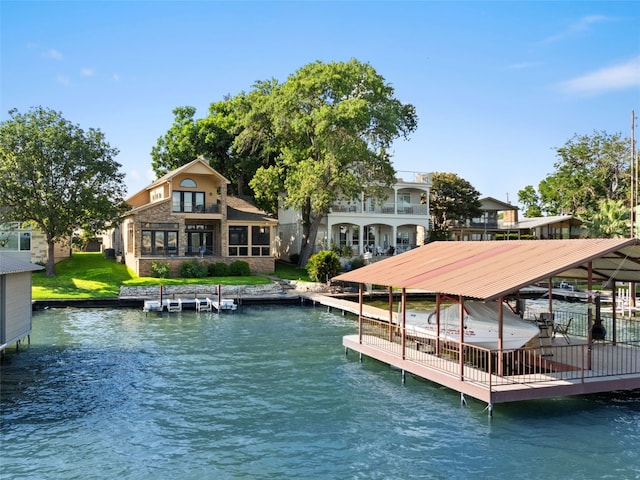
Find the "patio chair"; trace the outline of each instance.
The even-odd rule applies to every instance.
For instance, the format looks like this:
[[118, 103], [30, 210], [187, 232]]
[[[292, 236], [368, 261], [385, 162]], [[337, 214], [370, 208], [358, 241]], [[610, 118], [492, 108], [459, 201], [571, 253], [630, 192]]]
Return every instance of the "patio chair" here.
[[559, 323], [555, 323], [553, 327], [553, 333], [554, 339], [557, 334], [558, 334], [562, 335], [567, 343], [568, 344], [570, 343], [570, 339], [568, 333], [569, 328], [572, 321], [572, 317], [571, 319], [570, 317], [566, 324]]

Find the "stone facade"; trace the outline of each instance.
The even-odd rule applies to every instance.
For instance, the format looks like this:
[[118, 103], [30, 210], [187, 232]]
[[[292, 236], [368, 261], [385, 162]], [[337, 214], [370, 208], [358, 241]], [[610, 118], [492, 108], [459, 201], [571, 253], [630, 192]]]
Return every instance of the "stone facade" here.
[[[178, 277], [182, 263], [198, 258], [208, 264], [221, 263], [230, 264], [238, 260], [247, 262], [252, 273], [272, 273], [275, 269], [275, 258], [273, 254], [274, 231], [277, 221], [258, 209], [247, 200], [227, 195], [228, 180], [211, 168], [205, 159], [200, 158], [167, 174], [145, 189], [135, 194], [126, 201], [133, 208], [124, 218], [120, 231], [123, 262], [139, 276], [153, 276], [152, 266], [154, 262], [169, 264], [172, 277]], [[234, 245], [230, 245], [230, 232], [235, 232]]]

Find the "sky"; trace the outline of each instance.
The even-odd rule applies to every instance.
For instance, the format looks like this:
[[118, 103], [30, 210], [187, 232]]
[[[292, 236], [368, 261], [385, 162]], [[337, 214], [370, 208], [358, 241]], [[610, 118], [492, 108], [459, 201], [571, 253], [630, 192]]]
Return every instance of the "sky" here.
[[517, 204], [517, 192], [529, 184], [535, 187], [556, 168], [557, 150], [575, 137], [602, 132], [632, 138], [632, 112], [640, 116], [640, 1], [258, 1], [25, 1], [0, 1], [0, 122], [9, 119], [10, 108], [25, 114], [36, 105], [61, 112], [66, 119], [84, 129], [95, 128], [104, 132], [107, 142], [118, 150], [129, 196], [146, 187], [153, 179], [150, 150], [172, 125], [176, 106], [194, 106], [197, 119], [207, 116], [209, 104], [251, 89], [257, 81], [272, 79], [282, 82], [308, 63], [356, 60], [370, 64], [394, 89], [397, 100], [416, 106], [418, 126], [408, 140], [398, 139], [392, 149], [394, 167], [406, 181], [413, 177], [403, 172], [451, 172], [470, 182], [482, 195]]

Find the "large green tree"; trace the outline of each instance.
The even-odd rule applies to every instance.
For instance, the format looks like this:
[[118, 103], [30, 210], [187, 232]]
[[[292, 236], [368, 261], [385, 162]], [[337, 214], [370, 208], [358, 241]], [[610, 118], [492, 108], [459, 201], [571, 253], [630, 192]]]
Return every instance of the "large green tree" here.
[[269, 151], [275, 154], [273, 161], [260, 167], [250, 183], [258, 201], [273, 203], [275, 198], [280, 198], [282, 205], [302, 211], [303, 234], [299, 265], [304, 266], [313, 252], [319, 225], [337, 199], [356, 199], [364, 190], [373, 196], [379, 196], [381, 188], [393, 184], [395, 173], [387, 150], [396, 138], [408, 136], [417, 127], [417, 116], [413, 105], [401, 103], [394, 95], [394, 88], [368, 64], [353, 59], [347, 62], [324, 63], [320, 61], [304, 66], [293, 74], [282, 84], [276, 85], [272, 82], [268, 91], [262, 98], [258, 111], [244, 118], [255, 120], [245, 124], [245, 142], [253, 146], [254, 151]]
[[432, 186], [430, 194], [430, 212], [432, 224], [429, 234], [431, 240], [446, 240], [450, 239], [452, 227], [461, 222], [480, 216], [481, 212], [481, 203], [479, 199], [479, 193], [468, 181], [454, 173], [435, 172], [432, 176]]
[[75, 230], [81, 229], [92, 232], [98, 232], [107, 228], [126, 210], [125, 197], [124, 174], [120, 172], [121, 165], [113, 159], [119, 151], [109, 145], [101, 131], [91, 128], [86, 131], [66, 120], [60, 112], [36, 106], [23, 115], [14, 109], [9, 112], [11, 118], [0, 124], [0, 207], [0, 221], [18, 221], [34, 225], [45, 234], [48, 247], [47, 275], [55, 276], [54, 243], [70, 241]]
[[[558, 159], [554, 165], [555, 171], [540, 182], [538, 187], [539, 209], [547, 214], [554, 215], [563, 213], [581, 216], [588, 219], [598, 211], [601, 200], [625, 200], [629, 198], [630, 178], [630, 141], [619, 134], [612, 135], [597, 131], [590, 135], [575, 135], [561, 147], [556, 149]], [[522, 195], [530, 199], [533, 186], [528, 186], [517, 194]]]
[[170, 129], [159, 139], [151, 152], [152, 166], [157, 178], [201, 156], [207, 159], [211, 167], [231, 181], [230, 193], [253, 196], [247, 184], [257, 169], [268, 156], [262, 156], [263, 152], [254, 150], [251, 145], [244, 143], [244, 136], [238, 137], [242, 134], [247, 123], [246, 117], [256, 108], [262, 97], [261, 92], [256, 90], [248, 94], [242, 93], [211, 104], [208, 115], [203, 118], [195, 118], [196, 108], [189, 106], [179, 107], [173, 110], [174, 122]]

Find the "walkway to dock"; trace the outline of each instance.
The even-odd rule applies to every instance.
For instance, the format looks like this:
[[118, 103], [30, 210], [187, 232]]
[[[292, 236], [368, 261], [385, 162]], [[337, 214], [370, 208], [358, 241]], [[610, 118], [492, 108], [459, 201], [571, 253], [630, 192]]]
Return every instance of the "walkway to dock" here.
[[[316, 293], [300, 293], [300, 299], [316, 304], [326, 305], [329, 309], [338, 309], [344, 312], [350, 313], [357, 316], [360, 312], [359, 303], [332, 296], [324, 295]], [[389, 313], [387, 310], [364, 304], [363, 307], [363, 316], [376, 320], [389, 321]], [[394, 322], [397, 318], [397, 313], [392, 313], [392, 319]]]

